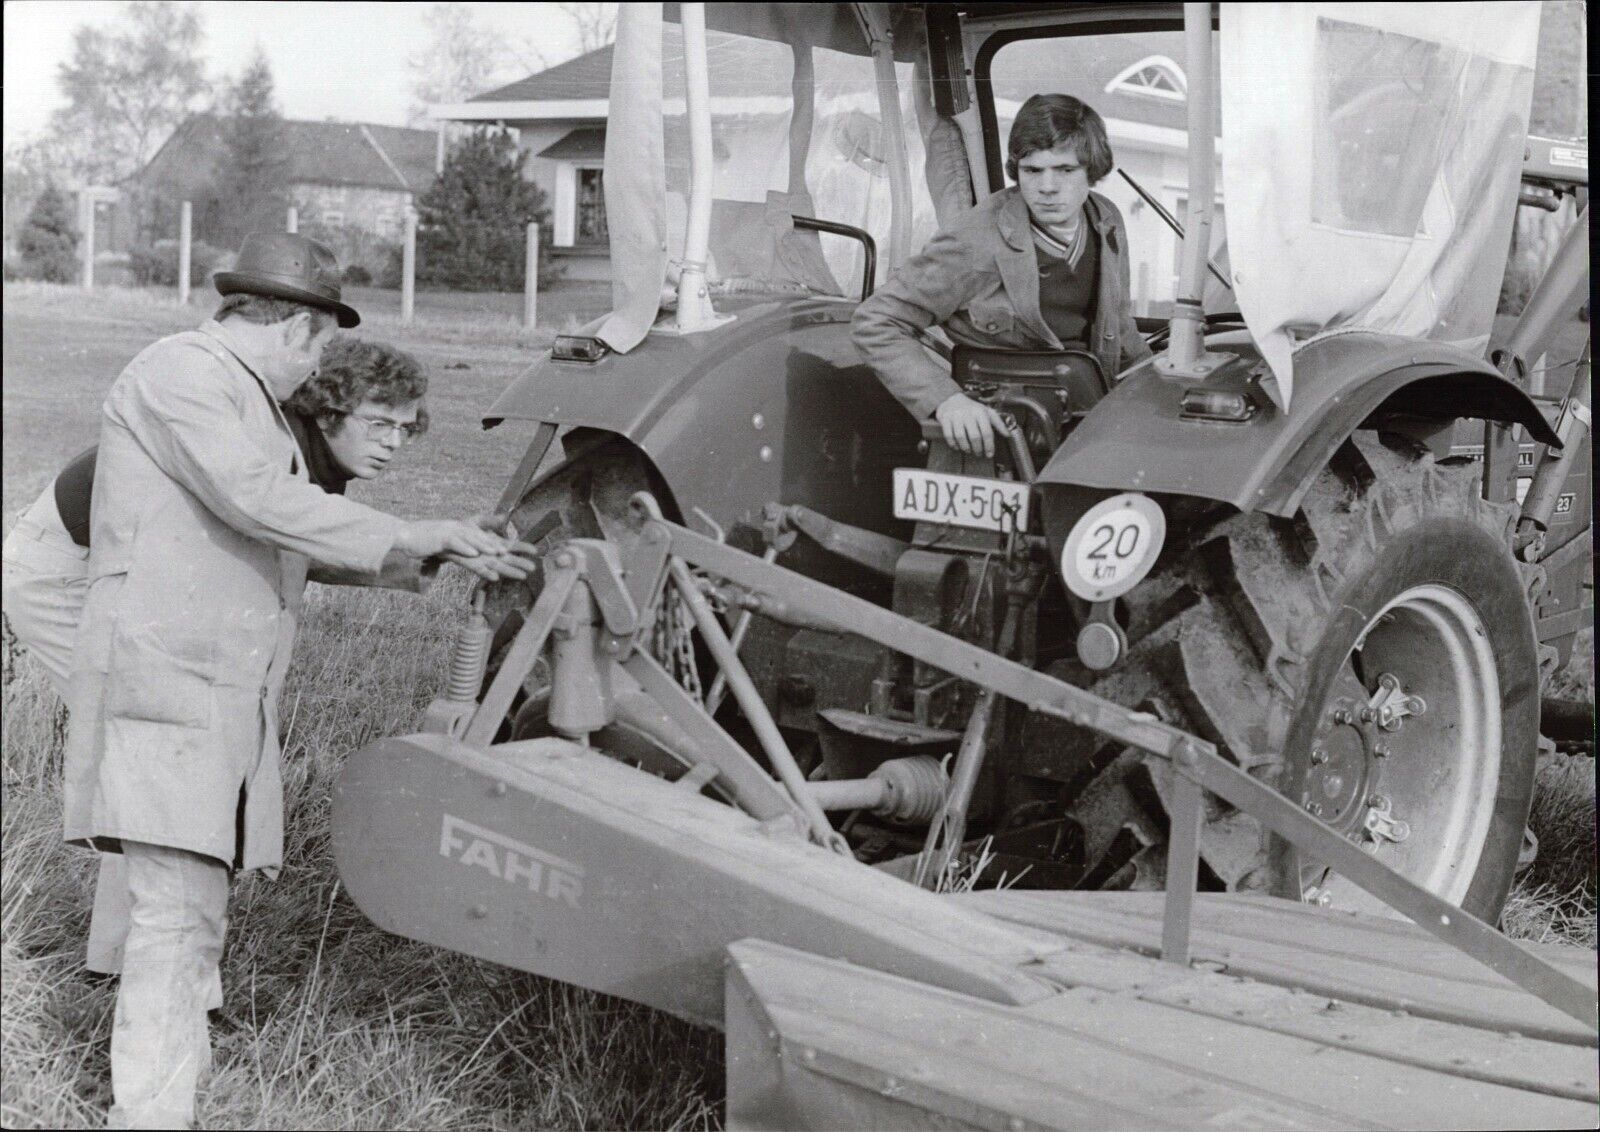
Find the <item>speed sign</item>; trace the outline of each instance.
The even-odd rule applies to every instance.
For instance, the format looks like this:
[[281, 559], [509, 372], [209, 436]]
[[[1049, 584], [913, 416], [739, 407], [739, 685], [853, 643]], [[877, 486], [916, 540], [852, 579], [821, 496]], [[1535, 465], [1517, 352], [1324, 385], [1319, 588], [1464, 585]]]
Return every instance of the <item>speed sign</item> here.
[[1158, 504], [1141, 493], [1123, 493], [1101, 501], [1079, 519], [1065, 541], [1061, 558], [1061, 574], [1069, 591], [1088, 601], [1104, 601], [1126, 593], [1149, 573], [1164, 543], [1165, 518]]

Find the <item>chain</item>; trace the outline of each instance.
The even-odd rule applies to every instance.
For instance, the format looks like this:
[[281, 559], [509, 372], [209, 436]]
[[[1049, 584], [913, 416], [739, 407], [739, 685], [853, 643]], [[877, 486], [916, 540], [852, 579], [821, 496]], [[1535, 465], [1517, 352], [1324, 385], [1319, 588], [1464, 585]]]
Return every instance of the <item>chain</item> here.
[[692, 620], [685, 602], [674, 586], [668, 585], [662, 590], [662, 599], [657, 605], [655, 625], [652, 637], [652, 655], [685, 691], [698, 702], [703, 702], [703, 690], [696, 661], [692, 633]]

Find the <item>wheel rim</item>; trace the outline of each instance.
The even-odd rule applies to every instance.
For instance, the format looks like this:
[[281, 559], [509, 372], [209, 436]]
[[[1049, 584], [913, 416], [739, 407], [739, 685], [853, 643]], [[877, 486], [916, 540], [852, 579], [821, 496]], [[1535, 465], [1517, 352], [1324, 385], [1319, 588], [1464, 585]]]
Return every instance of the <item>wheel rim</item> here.
[[[1318, 725], [1301, 800], [1306, 808], [1421, 887], [1456, 905], [1466, 898], [1488, 835], [1498, 784], [1502, 742], [1499, 682], [1488, 630], [1467, 597], [1444, 585], [1426, 584], [1404, 590], [1367, 621], [1341, 667]], [[1388, 909], [1351, 883], [1319, 866], [1301, 870], [1307, 898], [1347, 908]]]

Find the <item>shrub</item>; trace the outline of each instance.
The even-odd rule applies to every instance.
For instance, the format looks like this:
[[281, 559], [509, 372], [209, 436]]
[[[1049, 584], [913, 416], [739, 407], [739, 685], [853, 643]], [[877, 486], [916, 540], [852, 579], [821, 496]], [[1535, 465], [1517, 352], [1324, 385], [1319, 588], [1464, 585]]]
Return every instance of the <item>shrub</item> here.
[[[178, 241], [171, 239], [160, 239], [151, 243], [135, 245], [129, 249], [129, 269], [135, 285], [175, 287], [178, 281]], [[226, 270], [231, 266], [232, 254], [202, 241], [193, 241], [191, 245], [190, 286], [204, 285], [216, 270]]]
[[371, 271], [365, 266], [359, 263], [355, 263], [345, 268], [342, 278], [343, 283], [355, 286], [371, 286], [373, 278]]
[[[521, 152], [506, 135], [480, 131], [464, 139], [452, 152], [440, 176], [418, 203], [417, 284], [461, 290], [517, 290], [523, 287], [525, 268], [525, 230], [530, 220], [541, 223], [541, 241], [548, 245], [551, 230], [544, 192], [520, 175]], [[553, 282], [560, 275], [550, 256], [541, 253], [540, 283]]]
[[17, 246], [21, 259], [22, 271], [30, 278], [59, 283], [71, 282], [77, 275], [78, 267], [76, 253], [79, 239], [71, 207], [66, 196], [53, 184], [48, 184], [36, 200], [17, 236]]

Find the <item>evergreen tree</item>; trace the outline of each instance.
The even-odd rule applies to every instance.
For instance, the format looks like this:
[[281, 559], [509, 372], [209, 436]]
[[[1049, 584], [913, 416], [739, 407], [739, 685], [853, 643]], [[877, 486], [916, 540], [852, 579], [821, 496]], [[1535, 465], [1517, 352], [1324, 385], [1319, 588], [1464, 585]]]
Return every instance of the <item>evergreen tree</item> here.
[[26, 273], [31, 277], [57, 283], [71, 282], [76, 276], [78, 266], [76, 254], [78, 239], [72, 208], [67, 197], [53, 183], [47, 185], [37, 198], [16, 239]]
[[540, 284], [552, 281], [559, 273], [549, 262], [549, 216], [543, 191], [520, 176], [520, 152], [506, 133], [479, 130], [453, 148], [439, 177], [418, 203], [417, 279], [422, 285], [461, 290], [517, 290], [524, 286], [526, 224], [536, 220], [541, 224]]
[[245, 235], [253, 231], [282, 231], [288, 202], [289, 159], [286, 127], [276, 104], [273, 78], [269, 64], [259, 49], [237, 81], [230, 86], [223, 104], [224, 155], [218, 173], [218, 195], [223, 207], [219, 233], [225, 245], [237, 247]]

